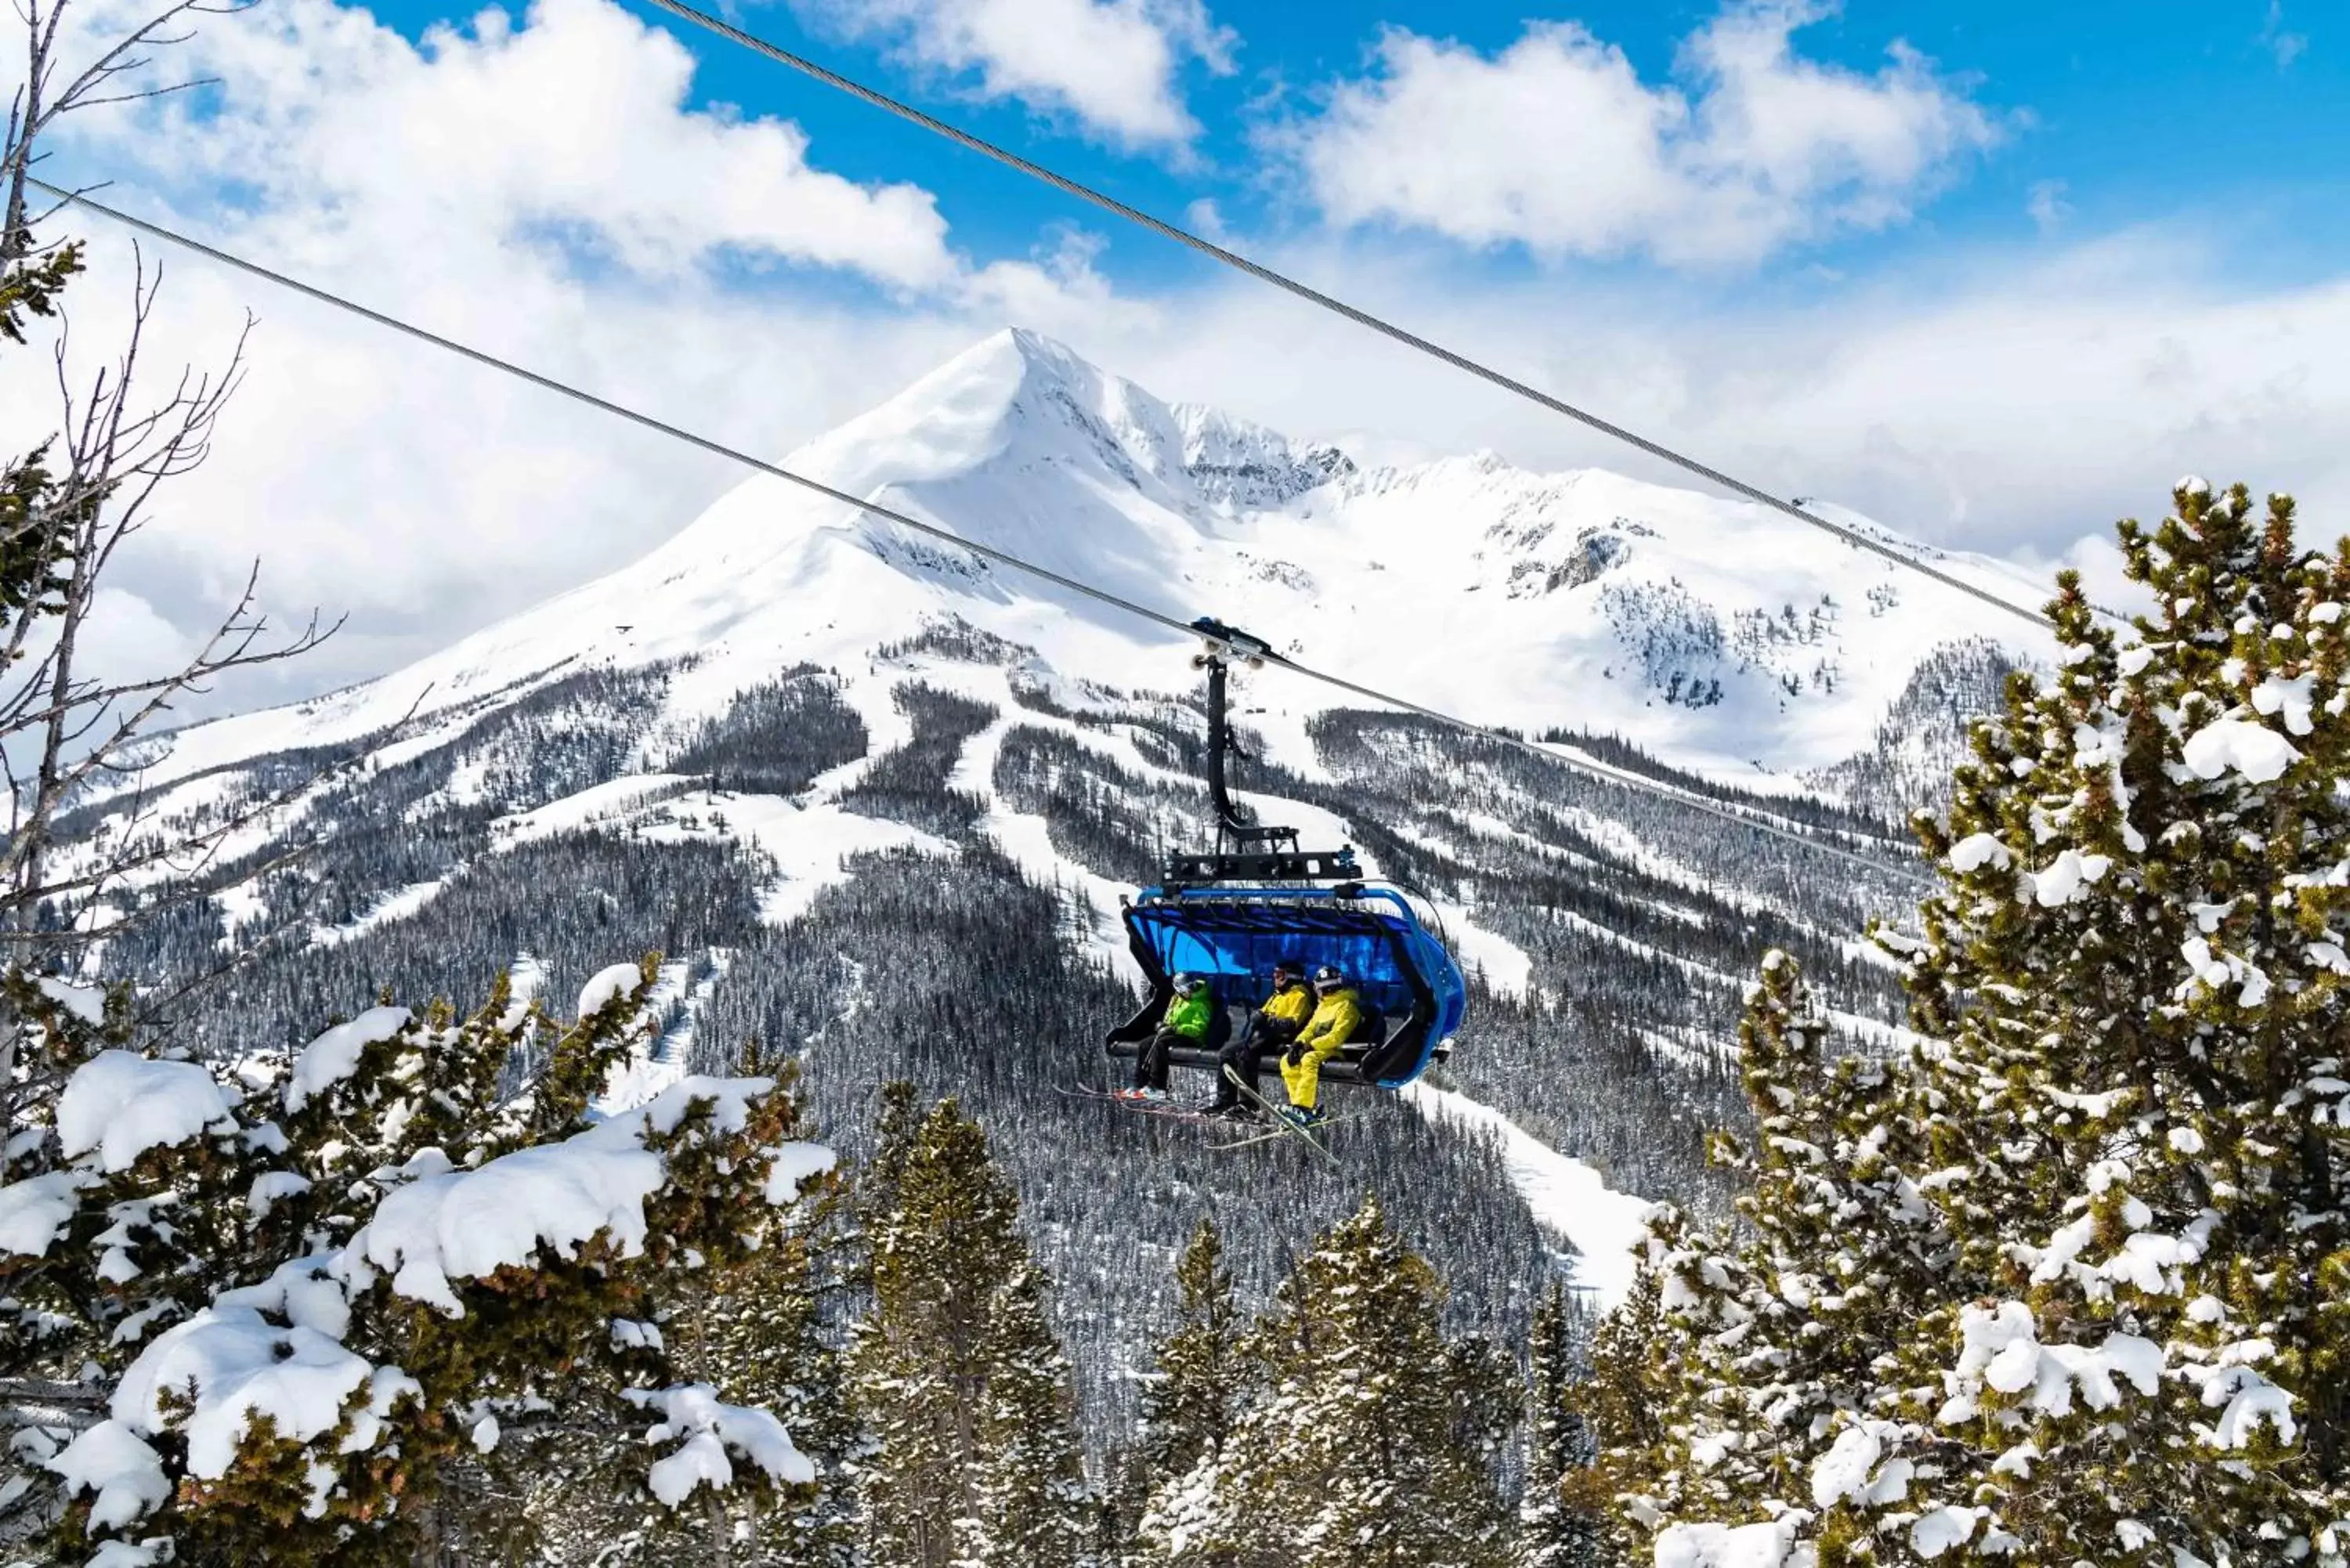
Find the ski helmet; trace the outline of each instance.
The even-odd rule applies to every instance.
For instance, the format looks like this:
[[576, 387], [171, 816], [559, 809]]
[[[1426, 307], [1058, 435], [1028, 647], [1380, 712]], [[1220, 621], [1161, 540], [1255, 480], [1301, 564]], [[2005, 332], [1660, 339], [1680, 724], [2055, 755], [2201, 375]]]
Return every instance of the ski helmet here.
[[1315, 970], [1313, 978], [1313, 985], [1318, 990], [1334, 989], [1344, 984], [1344, 976], [1336, 967], [1326, 964]]

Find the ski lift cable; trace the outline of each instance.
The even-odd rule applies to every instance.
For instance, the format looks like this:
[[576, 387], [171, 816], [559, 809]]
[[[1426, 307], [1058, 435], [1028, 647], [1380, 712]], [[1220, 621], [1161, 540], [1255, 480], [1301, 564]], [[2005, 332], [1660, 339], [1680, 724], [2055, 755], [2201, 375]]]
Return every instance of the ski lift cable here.
[[2012, 615], [2048, 628], [2054, 624], [2046, 616], [1949, 572], [1943, 571], [1859, 529], [1833, 522], [1797, 501], [1780, 497], [1209, 240], [1010, 151], [679, 0], [647, 0], [648, 4], [1074, 196], [1491, 384], [1628, 445], [1751, 502], [1766, 506]]
[[[1171, 630], [1194, 639], [1202, 635], [1201, 627], [872, 500], [856, 495], [647, 413], [619, 403], [315, 286], [170, 228], [29, 175], [28, 185], [144, 234], [606, 413]], [[1925, 878], [1909, 867], [1884, 862], [1763, 815], [1681, 790], [1589, 756], [1558, 750], [1385, 692], [1265, 649], [1257, 657], [1306, 679], [1502, 743], [1556, 763], [1856, 864], [1872, 872], [1924, 885]]]

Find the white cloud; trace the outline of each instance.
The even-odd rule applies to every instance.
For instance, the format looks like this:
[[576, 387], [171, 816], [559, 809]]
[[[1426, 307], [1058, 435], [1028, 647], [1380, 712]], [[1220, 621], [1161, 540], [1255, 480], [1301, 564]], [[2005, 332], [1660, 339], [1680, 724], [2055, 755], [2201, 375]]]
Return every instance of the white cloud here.
[[1368, 74], [1333, 85], [1321, 115], [1288, 123], [1273, 139], [1296, 161], [1315, 200], [1336, 224], [1420, 227], [1473, 245], [1520, 244], [1545, 256], [1649, 254], [1669, 265], [1742, 263], [1845, 229], [1878, 229], [1902, 221], [1970, 154], [1997, 142], [1999, 122], [1916, 50], [1897, 44], [1877, 73], [1866, 76], [1798, 57], [1790, 35], [1834, 10], [1822, 0], [1737, 0], [1681, 45], [1678, 87], [1644, 83], [1622, 51], [1574, 22], [1536, 22], [1498, 56], [1396, 28], [1383, 35]]
[[670, 34], [648, 27], [607, 0], [537, 0], [523, 26], [494, 8], [480, 13], [470, 34], [436, 26], [419, 49], [359, 10], [320, 0], [286, 0], [212, 22], [173, 62], [222, 78], [218, 98], [168, 99], [156, 112], [112, 120], [158, 176], [174, 184], [231, 182], [250, 188], [243, 204], [286, 209], [311, 248], [307, 260], [387, 245], [411, 253], [468, 221], [484, 236], [542, 249], [585, 246], [640, 275], [669, 278], [730, 255], [844, 269], [896, 287], [930, 289], [951, 283], [960, 270], [931, 193], [909, 184], [860, 185], [811, 166], [806, 136], [789, 122], [685, 109], [693, 59]]
[[[2272, 290], [2234, 286], [2184, 225], [2080, 243], [2054, 252], [1957, 249], [1898, 284], [1837, 287], [1803, 308], [1703, 301], [1648, 286], [1540, 278], [1471, 288], [1454, 273], [1323, 249], [1274, 259], [1351, 300], [1773, 493], [1842, 504], [1936, 545], [2059, 558], [2124, 514], [2158, 515], [2178, 472], [2297, 493], [2308, 535], [2322, 545], [2350, 530], [2350, 276]], [[1101, 334], [1083, 344], [1169, 397], [1211, 400], [1304, 436], [1364, 431], [1432, 453], [1491, 447], [1527, 467], [1594, 464], [1684, 485], [1698, 483], [1613, 441], [1289, 300], [1236, 286], [1197, 306], [1168, 306], [1161, 333]]]
[[[2119, 545], [2112, 533], [2085, 535], [2067, 549], [2053, 556], [2029, 545], [2016, 552], [2014, 559], [2052, 587], [2056, 572], [2069, 567], [2080, 573], [2084, 591], [2093, 604], [2121, 614], [2152, 613], [2158, 609], [2153, 597], [2143, 587], [2128, 579]], [[2137, 514], [2146, 515], [2148, 508], [2142, 505]]]
[[173, 626], [144, 597], [116, 587], [101, 587], [93, 598], [90, 614], [80, 628], [77, 649], [77, 670], [83, 678], [102, 683], [149, 679], [183, 667], [200, 649], [200, 639]]
[[1180, 76], [1194, 61], [1219, 74], [1232, 70], [1232, 34], [1214, 23], [1202, 0], [795, 0], [800, 10], [851, 37], [889, 39], [902, 60], [956, 77], [975, 76], [977, 90], [987, 98], [1013, 98], [1041, 112], [1071, 114], [1088, 132], [1124, 147], [1186, 145], [1200, 129], [1184, 104]]
[[[1008, 319], [1055, 331], [1149, 308], [1113, 295], [1078, 233], [1043, 235], [1035, 254], [977, 263], [955, 248], [930, 192], [908, 184], [858, 185], [823, 170], [794, 125], [685, 108], [689, 57], [607, 0], [546, 0], [520, 26], [487, 12], [474, 33], [411, 45], [359, 10], [315, 0], [285, 0], [207, 24], [162, 69], [223, 80], [203, 101], [91, 112], [57, 146], [52, 178], [117, 181], [103, 198], [498, 355], [770, 458], [848, 417]], [[351, 628], [312, 660], [258, 673], [231, 701], [369, 675], [641, 554], [739, 476], [729, 464], [152, 242], [170, 271], [145, 353], [150, 375], [222, 361], [247, 308], [258, 314], [247, 376], [203, 469], [164, 490], [153, 523], [120, 561], [120, 582], [182, 628], [203, 625], [231, 600], [255, 558], [277, 619], [353, 611]], [[92, 242], [92, 271], [69, 294], [78, 369], [118, 341], [128, 292], [129, 238], [94, 216], [66, 221]], [[54, 425], [55, 393], [42, 352], [0, 354], [0, 429], [26, 432]]]
[[2026, 213], [2042, 234], [2051, 233], [2062, 225], [2074, 213], [2074, 208], [2066, 199], [2067, 182], [2061, 180], [2043, 180], [2033, 183], [2027, 193]]
[[2306, 35], [2285, 29], [2282, 0], [2271, 0], [2259, 41], [2272, 56], [2280, 70], [2289, 69], [2307, 50], [2310, 42]]
[[[538, 28], [554, 29], [590, 99], [674, 47], [588, 0], [565, 0], [503, 40], [422, 53], [325, 0], [284, 0], [288, 11], [187, 64], [228, 77], [233, 90], [166, 137], [139, 118], [61, 145], [55, 171], [121, 175], [118, 199], [471, 342], [772, 457], [889, 395], [985, 332], [1013, 321], [1047, 331], [1166, 397], [1217, 402], [1306, 438], [1342, 434], [1360, 455], [1420, 457], [1490, 447], [1532, 467], [1596, 463], [1684, 483], [1631, 452], [1249, 280], [1229, 277], [1144, 300], [1116, 291], [1096, 269], [1097, 239], [1079, 230], [1045, 234], [1033, 255], [977, 263], [943, 229], [884, 224], [889, 213], [930, 213], [926, 192], [872, 208], [877, 243], [837, 265], [786, 243], [788, 213], [681, 213], [674, 233], [653, 234], [670, 196], [752, 148], [797, 147], [796, 131], [685, 112], [674, 97], [613, 100], [632, 120], [592, 193], [556, 145], [473, 175], [473, 106], [502, 92], [517, 136], [552, 86], [494, 76]], [[2180, 471], [2298, 491], [2313, 538], [2341, 532], [2350, 493], [2350, 279], [2263, 291], [2237, 287], [2188, 226], [2002, 250], [1943, 248], [1898, 284], [1820, 284], [1816, 306], [1763, 306], [1648, 274], [1549, 275], [1501, 283], [1455, 254], [1325, 233], [1263, 259], [1777, 492], [1845, 504], [1937, 543], [2100, 563], [2077, 544], [2125, 513], [2153, 514]], [[728, 464], [251, 281], [174, 255], [149, 364], [216, 363], [248, 305], [261, 312], [251, 371], [205, 470], [169, 488], [115, 582], [155, 612], [125, 617], [124, 653], [159, 659], [222, 608], [256, 556], [280, 619], [315, 604], [354, 619], [327, 653], [228, 691], [240, 704], [380, 672], [627, 561], [674, 533], [739, 476]], [[127, 244], [93, 219], [96, 270], [72, 291], [78, 342], [94, 351], [120, 318]], [[25, 432], [54, 419], [45, 357], [30, 348], [0, 356], [0, 431]], [[828, 181], [803, 154], [762, 178]], [[396, 133], [404, 141], [370, 170], [369, 148]]]

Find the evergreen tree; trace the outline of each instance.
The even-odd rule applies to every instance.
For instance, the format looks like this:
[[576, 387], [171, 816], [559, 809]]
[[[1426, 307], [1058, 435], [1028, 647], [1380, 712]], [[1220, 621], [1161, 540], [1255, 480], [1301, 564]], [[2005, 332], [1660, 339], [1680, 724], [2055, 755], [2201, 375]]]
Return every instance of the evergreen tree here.
[[765, 1078], [687, 1079], [644, 1106], [594, 1117], [582, 1098], [498, 1096], [497, 1075], [531, 1034], [549, 1034], [547, 1084], [591, 1081], [644, 1038], [650, 961], [597, 976], [569, 1029], [499, 994], [473, 1016], [383, 1006], [329, 1030], [289, 1059], [250, 1058], [233, 1079], [200, 1063], [132, 1049], [125, 1000], [12, 973], [0, 986], [21, 1024], [9, 1040], [7, 1176], [0, 1199], [0, 1372], [21, 1462], [7, 1501], [15, 1519], [50, 1526], [50, 1560], [79, 1563], [440, 1563], [513, 1556], [531, 1547], [536, 1521], [511, 1500], [536, 1487], [545, 1457], [584, 1433], [637, 1459], [614, 1486], [671, 1510], [736, 1486], [767, 1491], [808, 1479], [809, 1466], [775, 1415], [691, 1380], [650, 1326], [777, 1244], [804, 1181], [830, 1167], [830, 1152], [794, 1140], [791, 1100]]
[[1159, 1350], [1155, 1378], [1145, 1397], [1137, 1467], [1150, 1497], [1137, 1532], [1151, 1560], [1179, 1563], [1222, 1561], [1212, 1527], [1216, 1478], [1253, 1376], [1244, 1346], [1245, 1329], [1233, 1296], [1232, 1277], [1223, 1265], [1222, 1239], [1211, 1218], [1202, 1220], [1177, 1264], [1180, 1324]]
[[1074, 1568], [1087, 1549], [1093, 1522], [1070, 1411], [1066, 1366], [1045, 1320], [1041, 1282], [1017, 1227], [1017, 1199], [989, 1157], [984, 1134], [948, 1099], [917, 1126], [910, 1126], [910, 1091], [892, 1086], [875, 1174], [889, 1207], [866, 1212], [873, 1306], [851, 1346], [852, 1398], [871, 1440], [858, 1469], [868, 1560], [879, 1568]]
[[973, 1524], [960, 1558], [973, 1568], [1074, 1568], [1086, 1558], [1092, 1541], [1093, 1499], [1087, 1486], [1075, 1425], [1067, 1364], [1046, 1322], [1042, 1276], [1023, 1245], [1017, 1268], [993, 1295], [987, 1349], [990, 1361], [981, 1420]]
[[1264, 1369], [1264, 1386], [1240, 1421], [1217, 1473], [1224, 1547], [1243, 1564], [1280, 1563], [1294, 1568], [1484, 1568], [1509, 1563], [1512, 1545], [1494, 1473], [1502, 1448], [1515, 1421], [1513, 1379], [1490, 1345], [1480, 1340], [1447, 1341], [1439, 1321], [1444, 1292], [1431, 1267], [1404, 1246], [1372, 1199], [1333, 1229], [1281, 1286], [1253, 1340]]
[[1656, 1401], [1661, 1431], [1608, 1452], [1627, 1531], [1654, 1530], [1659, 1560], [2131, 1564], [2350, 1562], [2343, 1366], [2350, 1352], [2350, 1118], [2341, 1043], [2350, 1013], [2342, 906], [2350, 897], [2350, 692], [2343, 623], [2350, 596], [2350, 541], [2328, 556], [2296, 552], [2291, 502], [2273, 497], [2263, 523], [2241, 486], [2222, 498], [2189, 481], [2158, 529], [2121, 525], [2126, 567], [2159, 607], [2125, 643], [2098, 621], [2068, 573], [2052, 607], [2062, 650], [2054, 683], [2013, 677], [2002, 719], [1979, 728], [1945, 824], [1920, 823], [1947, 885], [1923, 907], [1922, 936], [1879, 935], [1905, 961], [1921, 1044], [1907, 1064], [1815, 1069], [1817, 1032], [1783, 961], [1767, 966], [1744, 1052], [1761, 1130], [1746, 1247], [1661, 1223], [1650, 1260], [1666, 1331], [1661, 1359], [1639, 1360], [1619, 1343], [1600, 1362]]
[[[696, 1510], [671, 1510], [628, 1483], [628, 1457], [592, 1437], [540, 1462], [549, 1484], [536, 1509], [557, 1521], [546, 1531], [546, 1554], [555, 1560], [613, 1564], [712, 1561], [737, 1568], [852, 1568], [857, 1557], [854, 1488], [848, 1469], [860, 1436], [848, 1409], [843, 1366], [830, 1331], [828, 1303], [844, 1293], [847, 1238], [843, 1233], [846, 1182], [835, 1172], [822, 1172], [805, 1182], [795, 1220], [733, 1270], [713, 1271], [660, 1322], [616, 1324], [616, 1342], [639, 1357], [664, 1353], [681, 1376], [713, 1387], [723, 1401], [775, 1412], [811, 1466], [814, 1477], [757, 1492], [704, 1492]], [[809, 1136], [795, 1063], [766, 1064], [754, 1045], [743, 1063], [752, 1074], [771, 1073], [789, 1102], [779, 1129], [789, 1138]]]
[[1884, 1358], [1949, 1286], [1950, 1240], [1911, 1175], [1923, 1153], [1917, 1118], [1906, 1109], [1902, 1075], [1884, 1062], [1851, 1054], [1830, 1060], [1827, 1023], [1790, 957], [1766, 954], [1741, 1029], [1741, 1075], [1757, 1127], [1752, 1149], [1718, 1134], [1716, 1158], [1746, 1175], [1752, 1187], [1738, 1201], [1745, 1233], [1692, 1228], [1670, 1217], [1653, 1225], [1648, 1264], [1659, 1273], [1662, 1339], [1649, 1353], [1667, 1383], [1652, 1394], [1668, 1441], [1638, 1461], [1647, 1473], [1631, 1506], [1651, 1522], [1681, 1520], [1762, 1525], [1815, 1501], [1815, 1468], [1856, 1421], [1872, 1429], [1891, 1413]]
[[1224, 1267], [1222, 1238], [1212, 1220], [1202, 1220], [1177, 1264], [1181, 1324], [1159, 1349], [1156, 1378], [1145, 1398], [1142, 1453], [1152, 1473], [1164, 1478], [1180, 1474], [1202, 1458], [1220, 1454], [1232, 1433], [1243, 1388], [1242, 1320], [1234, 1300], [1232, 1277]]
[[1599, 1568], [1601, 1523], [1592, 1509], [1568, 1501], [1569, 1479], [1580, 1476], [1596, 1459], [1592, 1434], [1585, 1414], [1572, 1403], [1580, 1370], [1573, 1314], [1564, 1287], [1555, 1284], [1534, 1319], [1529, 1351], [1527, 1461], [1519, 1516], [1519, 1568]]
[[1095, 1562], [1107, 1568], [1138, 1568], [1152, 1560], [1143, 1543], [1141, 1532], [1153, 1499], [1155, 1481], [1139, 1442], [1113, 1442], [1102, 1467], [1103, 1480], [1097, 1495], [1092, 1554]]
[[[847, 1377], [833, 1320], [847, 1289], [846, 1182], [828, 1174], [795, 1222], [744, 1268], [713, 1281], [697, 1349], [726, 1399], [772, 1409], [782, 1418], [816, 1472], [813, 1480], [783, 1489], [771, 1505], [746, 1493], [746, 1537], [753, 1548], [740, 1560], [759, 1568], [855, 1568], [857, 1498], [849, 1465], [862, 1437], [848, 1405]], [[788, 1063], [771, 1070], [780, 1082], [795, 1087], [796, 1072]], [[795, 1097], [795, 1122], [805, 1116], [805, 1106]], [[762, 1071], [755, 1054], [745, 1067]]]
[[[1677, 1385], [1662, 1306], [1662, 1276], [1645, 1260], [1624, 1299], [1601, 1321], [1591, 1340], [1591, 1376], [1574, 1391], [1574, 1407], [1585, 1426], [1595, 1456], [1591, 1467], [1566, 1474], [1559, 1487], [1565, 1509], [1597, 1522], [1593, 1561], [1608, 1565], [1646, 1562], [1652, 1513], [1624, 1504], [1653, 1486], [1667, 1434], [1659, 1407]], [[1683, 1221], [1669, 1206], [1659, 1206], [1648, 1219], [1650, 1260], [1673, 1244]]]
[[2350, 1093], [2342, 1066], [2350, 1005], [2343, 916], [2350, 897], [2350, 540], [2329, 555], [2299, 553], [2290, 499], [2272, 496], [2263, 520], [2241, 485], [2222, 497], [2189, 480], [2158, 528], [2120, 525], [2126, 568], [2158, 606], [2125, 643], [2097, 619], [2070, 573], [2058, 580], [2059, 674], [2051, 685], [2015, 677], [2002, 720], [1978, 732], [1976, 762], [1960, 771], [1948, 829], [1924, 826], [1948, 886], [1924, 906], [1924, 940], [1903, 944], [1923, 1051], [1916, 1113], [1931, 1142], [1932, 1191], [1960, 1251], [1960, 1288], [1908, 1340], [1897, 1379], [1933, 1386], [1898, 1436], [1919, 1459], [1912, 1550], [1945, 1541], [1960, 1559], [2015, 1552], [2132, 1563], [2309, 1559], [2339, 1564], [2350, 1554], [2350, 1429], [2343, 1375], [2350, 1350]]

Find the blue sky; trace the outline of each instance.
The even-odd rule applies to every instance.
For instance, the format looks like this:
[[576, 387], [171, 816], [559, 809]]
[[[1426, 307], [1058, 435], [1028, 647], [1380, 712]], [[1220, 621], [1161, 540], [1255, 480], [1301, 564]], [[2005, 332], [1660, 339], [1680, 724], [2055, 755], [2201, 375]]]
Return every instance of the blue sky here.
[[[2324, 275], [2350, 232], [2350, 33], [2315, 0], [2072, 0], [2061, 6], [2006, 0], [1857, 0], [1795, 35], [1805, 57], [1862, 74], [1879, 70], [1892, 47], [1916, 47], [1999, 120], [1999, 144], [1964, 164], [1914, 221], [1787, 248], [1761, 272], [1821, 291], [1882, 268], [1929, 265], [1951, 244], [2027, 245], [2054, 236], [2185, 219], [2214, 224], [2230, 265], [2279, 279]], [[922, 67], [884, 36], [858, 36], [816, 12], [772, 4], [733, 10], [742, 26], [1179, 222], [1203, 197], [1235, 228], [1276, 234], [1314, 222], [1294, 186], [1267, 171], [1262, 136], [1290, 113], [1309, 114], [1331, 80], [1359, 75], [1381, 32], [1397, 27], [1495, 55], [1520, 38], [1530, 21], [1579, 22], [1658, 86], [1673, 83], [1683, 41], [1721, 12], [1717, 5], [1597, 0], [1545, 8], [1479, 0], [1399, 0], [1374, 5], [1307, 1], [1215, 7], [1211, 16], [1231, 36], [1228, 71], [1190, 59], [1177, 79], [1200, 133], [1181, 146], [1120, 146], [1067, 109], [984, 94], [974, 72]], [[1104, 268], [1141, 283], [1187, 275], [1196, 265], [1179, 250], [1116, 225], [1049, 191], [638, 3], [633, 13], [678, 36], [698, 59], [693, 100], [786, 118], [806, 128], [824, 165], [862, 181], [912, 180], [934, 192], [962, 240], [980, 250], [1026, 245], [1041, 225], [1072, 219], [1104, 230]], [[433, 26], [468, 26], [474, 9], [388, 0], [374, 12], [414, 38]], [[1468, 247], [1459, 263], [1512, 271], [1527, 264], [1522, 246]], [[1754, 287], [1756, 269], [1700, 269], [1678, 286]], [[1643, 257], [1601, 265], [1638, 273]]]
[[[2111, 570], [2111, 520], [2158, 507], [2182, 471], [2295, 491], [2317, 528], [2350, 510], [2349, 18], [2309, 0], [2073, 0], [2067, 4], [1776, 0], [1239, 4], [1237, 0], [775, 0], [738, 13], [743, 25], [1170, 218], [1211, 225], [1240, 248], [1773, 490], [1845, 504], [1929, 544]], [[1602, 464], [1666, 479], [1634, 455], [631, 0], [547, 0], [502, 15], [404, 0], [266, 0], [203, 25], [156, 68], [215, 79], [203, 95], [91, 112], [57, 138], [53, 169], [235, 250], [751, 450], [780, 457], [1003, 325], [1038, 328], [1165, 397], [1205, 400], [1380, 462], [1490, 448], [1527, 467]], [[738, 478], [721, 464], [192, 262], [156, 322], [158, 357], [205, 362], [259, 317], [238, 413], [126, 578], [151, 651], [192, 627], [258, 556], [284, 597], [354, 618], [316, 680], [366, 675], [641, 555]], [[122, 237], [97, 233], [95, 299], [130, 260]]]

